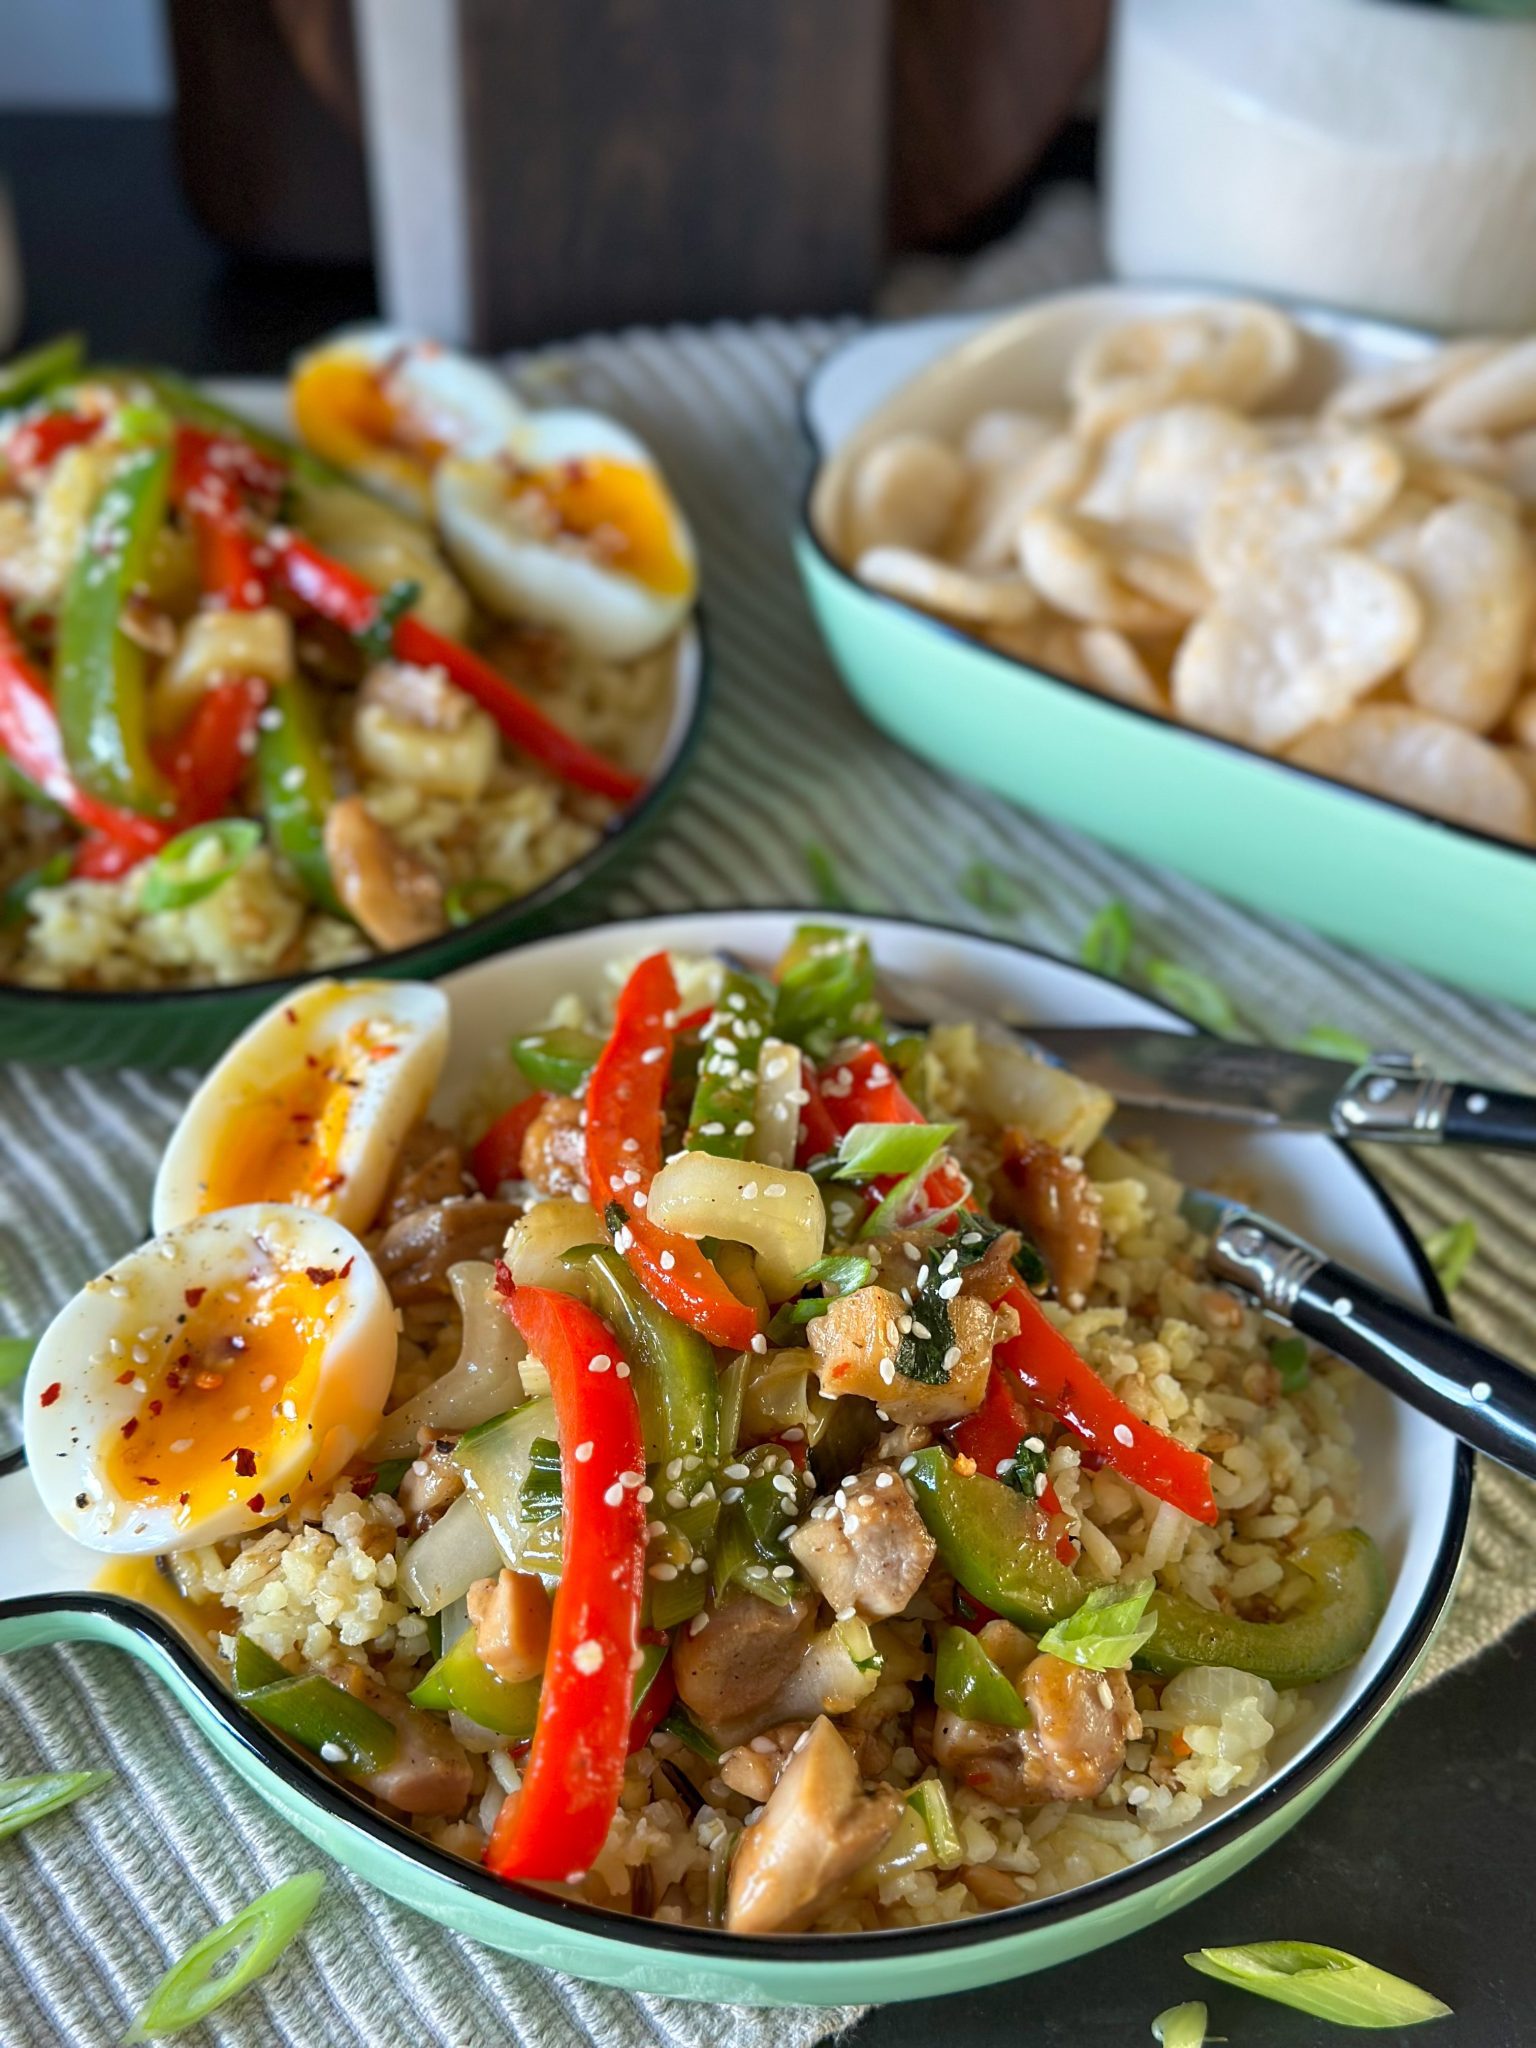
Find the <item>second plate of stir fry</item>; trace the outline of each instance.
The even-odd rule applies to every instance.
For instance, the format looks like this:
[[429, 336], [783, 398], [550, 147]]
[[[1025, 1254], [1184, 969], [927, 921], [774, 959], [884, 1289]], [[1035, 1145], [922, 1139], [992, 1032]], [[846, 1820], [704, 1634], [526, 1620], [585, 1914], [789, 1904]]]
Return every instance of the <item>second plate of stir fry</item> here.
[[547, 1886], [623, 1914], [754, 1935], [932, 1925], [1043, 1899], [1135, 1863], [1260, 1777], [1313, 1708], [1308, 1689], [1361, 1657], [1384, 1611], [1386, 1569], [1357, 1515], [1350, 1376], [1212, 1281], [1167, 1159], [1108, 1134], [1114, 1102], [978, 1019], [913, 1031], [888, 1021], [865, 938], [828, 924], [801, 928], [776, 963], [657, 953], [622, 965], [601, 1001], [572, 990], [457, 1095], [451, 1121], [428, 1113], [450, 1050], [448, 1001], [427, 984], [317, 983], [258, 1021], [201, 1086], [170, 1143], [155, 1190], [155, 1237], [68, 1303], [40, 1343], [24, 1389], [29, 1462], [54, 1518], [90, 1547], [156, 1557], [243, 1704], [388, 1814], [506, 1880]]

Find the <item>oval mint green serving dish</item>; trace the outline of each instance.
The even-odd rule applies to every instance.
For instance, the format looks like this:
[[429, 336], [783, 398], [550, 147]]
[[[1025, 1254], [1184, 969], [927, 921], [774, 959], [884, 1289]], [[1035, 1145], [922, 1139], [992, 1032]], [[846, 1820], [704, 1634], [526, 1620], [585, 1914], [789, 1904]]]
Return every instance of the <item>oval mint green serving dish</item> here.
[[[803, 410], [818, 462], [794, 546], [812, 608], [848, 688], [873, 721], [924, 758], [1133, 854], [1180, 870], [1242, 902], [1491, 995], [1536, 1006], [1536, 852], [1324, 778], [1300, 767], [1098, 695], [1085, 686], [1000, 652], [857, 581], [836, 554], [843, 491], [855, 458], [887, 433], [913, 427], [955, 437], [976, 414], [993, 406], [1060, 411], [1068, 362], [1081, 341], [1104, 326], [1217, 298], [1219, 292], [1106, 286], [1043, 297], [1012, 317], [943, 318], [874, 328], [833, 351], [810, 377]], [[1429, 336], [1367, 320], [1291, 307], [1306, 340], [1302, 367], [1277, 409], [1309, 409], [1345, 374], [1412, 360], [1434, 345]]]
[[[480, 1941], [547, 1967], [639, 1991], [716, 2001], [819, 2004], [926, 1997], [1041, 1970], [1136, 1932], [1216, 1886], [1280, 1838], [1349, 1766], [1405, 1691], [1450, 1597], [1466, 1524], [1472, 1457], [1450, 1436], [1364, 1380], [1351, 1410], [1364, 1472], [1359, 1517], [1380, 1542], [1393, 1588], [1379, 1632], [1359, 1665], [1310, 1693], [1312, 1710], [1284, 1733], [1266, 1779], [1221, 1803], [1140, 1863], [1063, 1894], [947, 1924], [848, 1936], [749, 1937], [639, 1920], [497, 1880], [392, 1821], [285, 1745], [226, 1691], [198, 1645], [145, 1590], [156, 1578], [123, 1580], [110, 1561], [75, 1544], [47, 1516], [19, 1457], [0, 1463], [0, 1550], [10, 1562], [0, 1613], [0, 1652], [69, 1639], [109, 1643], [137, 1657], [171, 1689], [205, 1738], [254, 1790], [316, 1846], [399, 1900]], [[560, 993], [598, 994], [610, 967], [656, 949], [725, 950], [765, 965], [779, 954], [799, 917], [790, 911], [683, 913], [538, 940], [449, 976], [453, 1055], [436, 1113], [451, 1122], [511, 1033], [537, 1024]], [[1185, 1122], [1158, 1131], [1183, 1171], [1206, 1181], [1232, 1174], [1254, 1185], [1266, 1208], [1408, 1298], [1445, 1306], [1405, 1226], [1373, 1179], [1337, 1144], [1320, 1136], [1258, 1133]], [[904, 921], [865, 920], [878, 959], [894, 980], [941, 987], [965, 1010], [1062, 1022], [1177, 1024], [1164, 1009], [1080, 968], [995, 941]]]

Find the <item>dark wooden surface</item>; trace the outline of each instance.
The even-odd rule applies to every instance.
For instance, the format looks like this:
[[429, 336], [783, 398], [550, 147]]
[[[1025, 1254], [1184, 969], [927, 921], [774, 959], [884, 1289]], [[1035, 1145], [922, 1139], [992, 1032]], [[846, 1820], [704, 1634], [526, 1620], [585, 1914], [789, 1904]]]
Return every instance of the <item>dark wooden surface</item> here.
[[[1131, 1940], [1043, 1975], [938, 2001], [880, 2008], [858, 2029], [853, 2048], [929, 2048], [946, 2035], [975, 2048], [1124, 2048], [1150, 2041], [1149, 2020], [1166, 2005], [1206, 1994], [1214, 2030], [1240, 2048], [1308, 2048], [1358, 2037], [1404, 2048], [1527, 2048], [1536, 2043], [1536, 1620], [1469, 1666], [1408, 1703], [1321, 1806], [1255, 1865], [1215, 1893]], [[246, 265], [227, 258], [191, 220], [175, 186], [169, 132], [158, 120], [0, 116], [0, 170], [14, 185], [27, 257], [34, 337], [70, 324], [88, 327], [103, 352], [161, 357], [201, 372], [277, 373], [293, 348], [334, 322], [372, 310], [368, 272]], [[1180, 1958], [1198, 1945], [1285, 1936], [1351, 1949], [1432, 1988], [1455, 2008], [1455, 2017], [1428, 2029], [1355, 2037], [1197, 1979]], [[1061, 167], [1080, 174], [1088, 159], [1079, 134]]]

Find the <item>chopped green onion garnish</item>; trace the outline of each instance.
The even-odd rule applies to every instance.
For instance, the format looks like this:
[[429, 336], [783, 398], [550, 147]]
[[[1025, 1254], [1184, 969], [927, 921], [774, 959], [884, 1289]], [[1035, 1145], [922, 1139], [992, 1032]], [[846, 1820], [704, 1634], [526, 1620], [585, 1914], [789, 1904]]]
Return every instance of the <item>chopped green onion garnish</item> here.
[[25, 1373], [39, 1340], [34, 1337], [8, 1337], [0, 1340], [0, 1388], [8, 1385], [21, 1378]]
[[[209, 896], [226, 883], [262, 839], [261, 827], [251, 819], [225, 819], [193, 827], [170, 840], [146, 867], [139, 900], [141, 910], [147, 914], [184, 908]], [[205, 845], [216, 845], [223, 857], [220, 864], [189, 873], [189, 865]]]
[[70, 1804], [111, 1781], [113, 1773], [101, 1771], [77, 1771], [45, 1773], [0, 1780], [0, 1840], [11, 1836], [35, 1821]]
[[1309, 1028], [1297, 1042], [1296, 1049], [1304, 1053], [1361, 1064], [1369, 1062], [1372, 1057], [1372, 1048], [1364, 1039], [1353, 1033], [1327, 1025], [1318, 1025]]
[[1152, 959], [1146, 965], [1146, 979], [1153, 990], [1175, 1009], [1218, 1036], [1236, 1038], [1244, 1036], [1243, 1028], [1229, 997], [1213, 980], [1193, 969], [1170, 960]]
[[820, 1259], [798, 1276], [795, 1284], [797, 1292], [814, 1285], [821, 1285], [828, 1295], [834, 1298], [855, 1292], [869, 1284], [873, 1276], [873, 1266], [869, 1260], [856, 1254], [836, 1254]]
[[1113, 899], [1097, 913], [1086, 929], [1080, 948], [1080, 958], [1083, 964], [1100, 973], [1115, 978], [1123, 978], [1129, 964], [1134, 936], [1129, 910], [1123, 902]]
[[1310, 1351], [1306, 1340], [1298, 1335], [1275, 1341], [1271, 1346], [1269, 1354], [1270, 1362], [1279, 1377], [1282, 1391], [1288, 1395], [1299, 1392], [1307, 1383], [1310, 1375]]
[[960, 875], [957, 886], [965, 900], [987, 915], [998, 918], [1014, 918], [1023, 913], [1027, 900], [1023, 891], [1013, 880], [984, 858], [970, 864]]
[[698, 1725], [685, 1707], [678, 1703], [673, 1706], [657, 1725], [711, 1764], [718, 1764], [721, 1752]]
[[820, 844], [808, 843], [803, 850], [805, 864], [811, 879], [816, 901], [824, 909], [849, 911], [855, 907], [839, 881], [831, 856]]
[[851, 1127], [840, 1140], [834, 1177], [839, 1180], [865, 1180], [890, 1174], [905, 1175], [926, 1166], [954, 1133], [956, 1126], [918, 1123], [902, 1124], [859, 1123]]
[[1454, 1291], [1464, 1278], [1477, 1249], [1478, 1233], [1476, 1224], [1470, 1218], [1464, 1218], [1424, 1239], [1424, 1250], [1446, 1294]]
[[1072, 1615], [1054, 1625], [1039, 1638], [1039, 1649], [1075, 1665], [1098, 1670], [1124, 1669], [1155, 1632], [1156, 1621], [1144, 1619], [1147, 1604], [1155, 1588], [1155, 1580], [1148, 1578], [1129, 1586], [1107, 1586], [1096, 1589]]
[[936, 1778], [928, 1778], [919, 1782], [908, 1795], [906, 1804], [917, 1813], [927, 1833], [937, 1866], [942, 1869], [953, 1869], [965, 1860], [964, 1846], [958, 1830], [950, 1800], [941, 1782]]
[[197, 1942], [167, 1971], [123, 2038], [125, 2046], [192, 2027], [265, 1975], [298, 1934], [319, 1901], [325, 1880], [321, 1871], [307, 1871], [277, 1885]]
[[382, 1461], [377, 1467], [371, 1493], [375, 1495], [386, 1494], [394, 1496], [413, 1460], [403, 1457], [398, 1459]]
[[70, 878], [72, 862], [69, 852], [61, 851], [20, 877], [8, 886], [0, 900], [0, 928], [9, 927], [20, 921], [27, 913], [30, 898], [39, 889], [59, 886]]
[[1221, 1982], [1267, 1997], [1333, 2024], [1374, 2029], [1415, 2024], [1449, 2015], [1452, 2008], [1419, 1988], [1340, 1950], [1306, 1942], [1273, 1941], [1199, 1950], [1184, 1957], [1193, 1968]]
[[1192, 2001], [1165, 2010], [1154, 2018], [1150, 2028], [1154, 2037], [1165, 2048], [1203, 2048], [1206, 2038], [1208, 2015], [1204, 2002]]
[[451, 926], [462, 926], [490, 913], [512, 899], [515, 893], [508, 885], [487, 877], [480, 877], [453, 885], [445, 892], [443, 903], [444, 913]]

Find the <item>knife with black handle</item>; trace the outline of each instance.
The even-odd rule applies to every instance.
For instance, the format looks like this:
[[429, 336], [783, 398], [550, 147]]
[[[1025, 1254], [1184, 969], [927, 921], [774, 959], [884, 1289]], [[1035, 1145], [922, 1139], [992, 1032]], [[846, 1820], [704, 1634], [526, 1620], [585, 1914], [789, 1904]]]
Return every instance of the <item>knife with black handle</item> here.
[[1210, 1238], [1209, 1266], [1216, 1275], [1250, 1295], [1300, 1333], [1358, 1368], [1470, 1445], [1528, 1477], [1536, 1477], [1536, 1376], [1434, 1315], [1338, 1263], [1271, 1220], [1218, 1196], [1190, 1189], [1181, 1205], [1187, 1220]]

